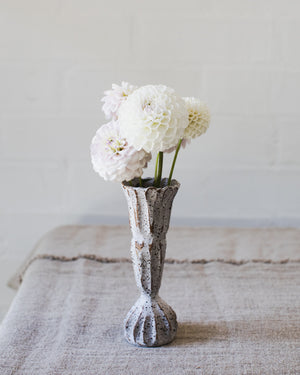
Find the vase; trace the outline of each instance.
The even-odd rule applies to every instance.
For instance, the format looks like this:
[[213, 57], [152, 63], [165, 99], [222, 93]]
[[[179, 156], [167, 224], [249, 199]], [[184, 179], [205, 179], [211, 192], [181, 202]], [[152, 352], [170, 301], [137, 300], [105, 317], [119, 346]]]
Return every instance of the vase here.
[[176, 312], [158, 295], [161, 284], [166, 250], [166, 234], [168, 230], [173, 200], [179, 188], [180, 184], [174, 179], [168, 187], [168, 179], [163, 179], [160, 188], [153, 187], [153, 179], [143, 179], [143, 187], [139, 187], [139, 179], [134, 179], [131, 183], [123, 182], [122, 186], [128, 203], [129, 219], [132, 234], [131, 247], [131, 255], [136, 283], [142, 294], [127, 314], [125, 321], [125, 338], [129, 343], [141, 346], [152, 347], [168, 344], [174, 339], [177, 329]]

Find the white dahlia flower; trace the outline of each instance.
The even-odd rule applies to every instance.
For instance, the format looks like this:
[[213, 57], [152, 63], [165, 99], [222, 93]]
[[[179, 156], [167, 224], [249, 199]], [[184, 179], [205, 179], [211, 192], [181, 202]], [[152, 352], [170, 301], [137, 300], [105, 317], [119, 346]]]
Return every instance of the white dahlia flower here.
[[188, 112], [185, 103], [181, 98], [177, 97], [174, 90], [163, 85], [147, 85], [135, 90], [120, 107], [118, 117], [120, 125], [121, 134], [138, 150], [144, 149], [148, 152], [153, 152], [164, 151], [176, 145], [183, 135], [185, 129], [188, 125]]
[[207, 104], [197, 99], [192, 97], [183, 98], [186, 104], [187, 109], [189, 114], [189, 123], [187, 127], [184, 132], [183, 139], [190, 139], [195, 138], [205, 133], [209, 125], [210, 121], [210, 113]]
[[103, 104], [102, 109], [107, 119], [117, 119], [118, 115], [118, 111], [120, 106], [127, 98], [133, 91], [137, 89], [137, 87], [132, 85], [127, 82], [122, 82], [120, 86], [116, 84], [112, 84], [112, 90], [108, 90], [104, 92], [105, 96], [100, 100], [105, 103]]
[[151, 158], [151, 154], [144, 151], [143, 149], [138, 151], [135, 148], [128, 144], [127, 140], [120, 135], [119, 126], [117, 121], [112, 121], [99, 128], [91, 143], [91, 158], [94, 170], [106, 180], [121, 182], [124, 181], [129, 181], [135, 177], [141, 176], [143, 172], [143, 168], [147, 167], [147, 163]]

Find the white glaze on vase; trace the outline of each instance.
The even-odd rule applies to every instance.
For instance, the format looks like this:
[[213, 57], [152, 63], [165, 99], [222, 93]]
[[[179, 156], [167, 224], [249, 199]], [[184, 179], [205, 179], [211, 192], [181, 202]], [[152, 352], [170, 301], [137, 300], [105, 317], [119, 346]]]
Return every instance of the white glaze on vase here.
[[135, 277], [137, 285], [141, 292], [141, 296], [131, 308], [125, 320], [125, 337], [130, 343], [148, 347], [165, 345], [173, 340], [176, 334], [177, 328], [176, 314], [170, 306], [160, 298], [158, 294], [161, 283], [166, 249], [166, 234], [169, 227], [170, 217], [173, 200], [178, 190], [180, 185], [176, 180], [172, 180], [171, 186], [167, 186], [167, 179], [162, 180], [161, 188], [156, 188], [149, 186], [154, 181], [148, 178], [145, 183], [146, 187], [138, 187], [138, 180], [134, 179], [132, 187], [126, 182], [122, 184], [128, 204], [130, 225], [132, 233], [131, 252]]

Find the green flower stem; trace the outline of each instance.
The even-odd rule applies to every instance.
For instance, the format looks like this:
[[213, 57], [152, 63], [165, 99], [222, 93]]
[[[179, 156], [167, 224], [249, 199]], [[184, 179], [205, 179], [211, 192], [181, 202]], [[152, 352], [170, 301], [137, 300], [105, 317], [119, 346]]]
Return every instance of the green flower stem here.
[[157, 178], [158, 169], [159, 157], [159, 152], [157, 155], [155, 167], [154, 183], [154, 186], [156, 186]]
[[175, 164], [177, 159], [178, 153], [180, 149], [182, 141], [182, 140], [181, 138], [177, 146], [173, 160], [170, 172], [168, 181], [168, 185], [172, 184], [171, 183], [172, 178], [174, 170]]
[[131, 179], [129, 182], [130, 186], [133, 186], [132, 181]]
[[157, 187], [159, 188], [161, 183], [162, 172], [163, 166], [163, 152], [159, 152], [159, 160], [158, 173], [157, 177], [156, 186]]
[[142, 187], [142, 179], [140, 175], [139, 180], [140, 187]]

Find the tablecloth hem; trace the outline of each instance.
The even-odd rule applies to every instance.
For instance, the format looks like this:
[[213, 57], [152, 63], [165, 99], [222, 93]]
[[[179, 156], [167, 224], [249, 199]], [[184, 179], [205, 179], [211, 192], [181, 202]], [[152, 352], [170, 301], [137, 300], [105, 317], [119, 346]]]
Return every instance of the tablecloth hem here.
[[[6, 284], [11, 288], [17, 290], [22, 282], [25, 274], [30, 265], [37, 259], [49, 259], [47, 260], [66, 262], [75, 261], [81, 259], [86, 259], [91, 260], [102, 263], [131, 263], [131, 258], [122, 257], [110, 258], [106, 257], [98, 256], [94, 254], [80, 254], [76, 256], [69, 257], [63, 256], [58, 256], [47, 254], [38, 254], [31, 258], [28, 262], [23, 269], [17, 272]], [[194, 259], [196, 260], [167, 258], [165, 260], [165, 264], [198, 264], [219, 263], [228, 264], [236, 266], [244, 265], [250, 263], [275, 264], [300, 263], [300, 259], [283, 259], [279, 260], [265, 259], [243, 259], [239, 260], [218, 258], [208, 259]]]

